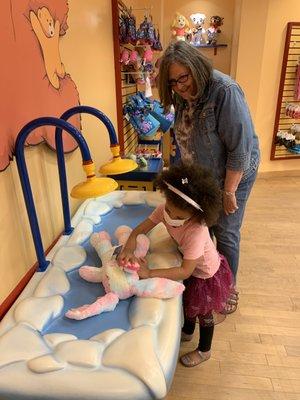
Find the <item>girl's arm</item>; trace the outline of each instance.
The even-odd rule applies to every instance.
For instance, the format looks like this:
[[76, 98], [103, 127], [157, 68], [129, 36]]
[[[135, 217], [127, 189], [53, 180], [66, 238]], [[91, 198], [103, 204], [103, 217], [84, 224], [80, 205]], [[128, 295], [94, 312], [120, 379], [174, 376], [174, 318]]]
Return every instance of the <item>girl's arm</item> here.
[[147, 218], [132, 231], [126, 243], [117, 259], [119, 264], [131, 262], [135, 262], [137, 261], [135, 255], [134, 257], [134, 252], [136, 248], [136, 239], [139, 234], [146, 234], [157, 225], [153, 222], [148, 218]]
[[198, 260], [188, 260], [184, 259], [180, 267], [173, 267], [166, 269], [155, 269], [149, 270], [146, 264], [140, 263], [140, 268], [137, 272], [140, 278], [144, 279], [147, 278], [152, 278], [156, 277], [165, 278], [173, 280], [184, 280], [191, 276], [193, 272], [197, 265]]

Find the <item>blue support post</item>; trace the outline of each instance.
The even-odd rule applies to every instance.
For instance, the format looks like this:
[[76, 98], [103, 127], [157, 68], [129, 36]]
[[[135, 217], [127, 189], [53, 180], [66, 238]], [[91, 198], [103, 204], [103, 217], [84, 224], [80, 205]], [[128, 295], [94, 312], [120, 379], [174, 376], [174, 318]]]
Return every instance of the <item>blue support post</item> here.
[[43, 246], [40, 231], [35, 207], [24, 154], [24, 147], [26, 139], [33, 130], [42, 126], [54, 126], [66, 131], [75, 139], [79, 146], [82, 156], [83, 162], [91, 162], [91, 157], [87, 143], [82, 135], [74, 126], [67, 122], [58, 118], [50, 117], [44, 117], [33, 120], [24, 126], [19, 133], [16, 141], [15, 150], [16, 160], [19, 174], [29, 220], [38, 262], [38, 271], [45, 271], [49, 263], [45, 258]]
[[[55, 139], [58, 165], [60, 185], [62, 204], [65, 229], [64, 234], [69, 235], [72, 231], [69, 202], [67, 183], [65, 166], [63, 146], [62, 133], [62, 128], [57, 125], [55, 132]], [[87, 106], [76, 106], [68, 110], [63, 113], [60, 118], [66, 121], [74, 115], [80, 113], [86, 113], [92, 115], [96, 117], [103, 122], [107, 129], [109, 134], [111, 146], [118, 145], [117, 136], [114, 128], [109, 118], [103, 113], [97, 109], [93, 107]]]

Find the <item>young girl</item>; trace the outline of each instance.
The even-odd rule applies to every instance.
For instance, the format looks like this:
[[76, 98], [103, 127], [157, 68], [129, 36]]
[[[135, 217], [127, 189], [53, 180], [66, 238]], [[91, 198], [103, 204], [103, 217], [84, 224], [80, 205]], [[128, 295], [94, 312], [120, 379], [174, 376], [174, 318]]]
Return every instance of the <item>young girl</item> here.
[[[183, 296], [184, 315], [185, 319], [182, 334], [182, 341], [191, 340], [195, 329], [196, 320], [198, 317], [200, 328], [200, 338], [198, 348], [182, 356], [181, 361], [184, 366], [191, 367], [209, 359], [214, 327], [213, 313], [220, 313], [224, 308], [233, 284], [232, 274], [226, 258], [218, 253], [210, 237], [208, 227], [214, 224], [218, 217], [221, 206], [221, 193], [209, 172], [196, 165], [181, 164], [173, 166], [168, 170], [162, 172], [157, 179], [156, 185], [164, 195], [166, 199], [165, 204], [158, 206], [150, 216], [133, 230], [126, 244], [118, 258], [119, 263], [138, 261], [141, 266], [139, 273], [140, 278], [161, 277], [176, 280], [183, 280], [186, 287]], [[171, 237], [178, 243], [179, 249], [183, 256], [181, 268], [173, 267], [166, 269], [148, 269], [144, 260], [136, 260], [133, 253], [135, 248], [137, 235], [148, 232], [160, 222], [164, 223]]]

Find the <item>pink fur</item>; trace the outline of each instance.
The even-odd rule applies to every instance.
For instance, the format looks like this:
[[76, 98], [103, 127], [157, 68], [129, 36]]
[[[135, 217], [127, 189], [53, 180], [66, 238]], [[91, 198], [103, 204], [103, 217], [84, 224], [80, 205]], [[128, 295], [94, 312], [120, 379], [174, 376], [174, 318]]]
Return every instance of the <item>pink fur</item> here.
[[149, 239], [146, 235], [142, 234], [141, 234], [137, 236], [136, 243], [136, 249], [134, 253], [137, 258], [145, 257], [149, 249], [150, 243]]
[[124, 245], [127, 241], [129, 237], [132, 230], [130, 227], [123, 225], [122, 225], [118, 227], [115, 232], [115, 236], [117, 239], [119, 244], [120, 244]]
[[[119, 300], [128, 298], [134, 295], [141, 297], [151, 297], [163, 299], [174, 297], [182, 293], [184, 289], [184, 284], [164, 278], [153, 278], [140, 280], [136, 272], [139, 267], [139, 263], [130, 263], [121, 268], [115, 259], [107, 260], [107, 251], [112, 248], [109, 234], [104, 231], [93, 234], [90, 241], [97, 252], [102, 261], [103, 266], [101, 268], [84, 266], [79, 269], [79, 273], [82, 278], [90, 282], [102, 282], [106, 295], [98, 299], [93, 303], [69, 310], [65, 315], [69, 318], [78, 320], [87, 318], [101, 313], [105, 311], [112, 311], [116, 306]], [[149, 248], [150, 241], [146, 235], [138, 235], [135, 253], [136, 257], [145, 257]], [[131, 232], [131, 228], [124, 226], [120, 226], [115, 232], [120, 244], [125, 244]], [[120, 274], [117, 269], [121, 272]]]
[[145, 50], [144, 54], [143, 59], [145, 63], [151, 63], [153, 58], [153, 53], [151, 49], [152, 48], [149, 48]]
[[101, 269], [97, 267], [84, 266], [79, 269], [79, 275], [85, 280], [89, 282], [93, 282], [97, 283], [102, 281], [103, 277], [102, 278], [102, 273]]
[[80, 320], [85, 319], [88, 317], [94, 316], [106, 311], [113, 311], [119, 301], [119, 299], [117, 295], [111, 292], [104, 296], [99, 298], [92, 304], [87, 304], [75, 309], [71, 309], [64, 315], [67, 317], [73, 319]]
[[137, 272], [139, 270], [140, 266], [137, 262], [132, 262], [134, 263], [129, 262], [125, 263], [123, 260], [121, 263], [121, 267], [125, 270], [124, 271], [131, 273], [129, 272]]

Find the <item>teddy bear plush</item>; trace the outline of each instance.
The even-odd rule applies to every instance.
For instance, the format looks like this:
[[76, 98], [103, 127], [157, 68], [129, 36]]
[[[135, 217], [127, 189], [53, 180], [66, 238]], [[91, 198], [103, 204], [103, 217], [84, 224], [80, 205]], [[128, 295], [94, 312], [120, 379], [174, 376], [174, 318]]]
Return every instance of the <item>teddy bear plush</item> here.
[[192, 38], [191, 43], [195, 46], [200, 46], [200, 45], [205, 43], [204, 37], [205, 31], [203, 27], [206, 17], [206, 15], [201, 13], [196, 13], [189, 16], [194, 26], [192, 29]]
[[[98, 283], [102, 283], [106, 294], [96, 299], [95, 302], [77, 308], [71, 309], [65, 314], [68, 318], [80, 320], [105, 312], [114, 310], [120, 299], [126, 299], [134, 295], [141, 297], [150, 297], [164, 299], [171, 298], [181, 294], [185, 288], [182, 283], [163, 278], [152, 278], [139, 280], [137, 272], [140, 264], [134, 263], [129, 263], [120, 267], [113, 255], [115, 249], [112, 245], [110, 235], [105, 231], [92, 234], [90, 242], [98, 254], [102, 263], [102, 267], [84, 266], [79, 269], [80, 276], [86, 281]], [[136, 249], [134, 253], [137, 258], [145, 257], [149, 248], [150, 241], [146, 235], [138, 235]], [[119, 226], [116, 231], [115, 234], [120, 246], [125, 244], [131, 232], [131, 228], [124, 226]]]
[[212, 16], [210, 19], [210, 26], [207, 30], [207, 44], [211, 45], [215, 45], [217, 42], [218, 36], [220, 32], [221, 34], [220, 26], [223, 25], [223, 20], [225, 19], [219, 16]]
[[177, 12], [176, 13], [176, 14], [172, 24], [172, 32], [173, 38], [174, 36], [176, 40], [181, 40], [185, 41], [186, 40], [186, 36], [191, 33], [191, 31], [188, 20], [184, 16]]

